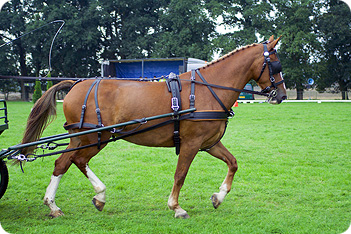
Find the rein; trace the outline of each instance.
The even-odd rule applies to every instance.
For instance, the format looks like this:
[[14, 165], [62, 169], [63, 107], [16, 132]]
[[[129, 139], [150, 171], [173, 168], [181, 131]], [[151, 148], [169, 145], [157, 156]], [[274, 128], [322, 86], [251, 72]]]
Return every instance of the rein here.
[[268, 97], [271, 96], [268, 93], [260, 91], [256, 91], [245, 89], [239, 89], [225, 86], [217, 85], [205, 82], [192, 80], [180, 79], [181, 81], [185, 81], [192, 82], [198, 84], [221, 89], [228, 90], [236, 92], [244, 92], [254, 94], [260, 95]]

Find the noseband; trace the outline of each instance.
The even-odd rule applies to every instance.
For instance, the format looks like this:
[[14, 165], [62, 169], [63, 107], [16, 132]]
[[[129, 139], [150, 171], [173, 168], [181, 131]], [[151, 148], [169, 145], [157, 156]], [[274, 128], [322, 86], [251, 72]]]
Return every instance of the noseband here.
[[[282, 67], [280, 61], [275, 61], [271, 62], [269, 56], [273, 54], [277, 54], [277, 51], [274, 49], [273, 51], [269, 52], [267, 46], [264, 42], [263, 47], [264, 45], [264, 51], [263, 55], [265, 60], [264, 61], [262, 69], [260, 74], [257, 80], [255, 81], [257, 82], [259, 81], [264, 71], [268, 64], [268, 67], [269, 73], [271, 84], [271, 85], [262, 90], [261, 93], [266, 93], [270, 92], [269, 95], [270, 98], [274, 97], [277, 95], [276, 90], [278, 85], [284, 83], [284, 79], [278, 82], [275, 82], [275, 79], [273, 75], [280, 73], [282, 71]], [[269, 91], [273, 88], [272, 92]]]

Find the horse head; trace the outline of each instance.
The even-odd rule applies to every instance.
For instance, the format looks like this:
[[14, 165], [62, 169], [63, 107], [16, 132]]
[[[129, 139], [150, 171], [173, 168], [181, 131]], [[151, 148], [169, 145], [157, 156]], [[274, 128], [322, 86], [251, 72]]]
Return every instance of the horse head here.
[[268, 102], [271, 104], [280, 104], [283, 100], [287, 99], [286, 90], [282, 73], [282, 69], [280, 61], [275, 48], [276, 45], [280, 39], [280, 36], [276, 41], [272, 35], [268, 41], [262, 44], [262, 56], [259, 56], [254, 70], [254, 76], [253, 78], [256, 82], [262, 89], [262, 92], [268, 94]]

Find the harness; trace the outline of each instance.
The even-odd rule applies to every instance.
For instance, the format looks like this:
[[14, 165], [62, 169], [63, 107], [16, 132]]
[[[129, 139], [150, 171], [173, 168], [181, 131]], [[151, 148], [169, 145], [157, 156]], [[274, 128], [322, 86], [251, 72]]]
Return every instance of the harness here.
[[170, 73], [169, 78], [166, 82], [168, 89], [169, 93], [170, 91], [172, 95], [171, 102], [171, 109], [173, 110], [174, 114], [173, 120], [174, 124], [174, 126], [173, 139], [176, 151], [176, 155], [178, 155], [180, 151], [180, 132], [179, 134], [180, 126], [180, 116], [178, 112], [182, 110], [180, 93], [182, 90], [181, 83], [178, 76], [174, 73]]
[[[276, 50], [269, 52], [266, 44], [263, 44], [264, 48], [264, 63], [260, 74], [256, 81], [259, 81], [266, 67], [268, 67], [271, 85], [259, 92], [245, 89], [239, 89], [217, 85], [209, 84], [198, 69], [191, 71], [191, 76], [190, 80], [186, 80], [180, 79], [175, 73], [170, 73], [169, 77], [166, 81], [166, 83], [168, 90], [171, 94], [171, 108], [173, 112], [171, 119], [165, 121], [155, 125], [139, 130], [138, 129], [142, 124], [146, 123], [145, 118], [133, 121], [141, 125], [128, 132], [123, 132], [123, 128], [118, 130], [114, 129], [112, 132], [112, 139], [102, 142], [101, 141], [101, 131], [98, 132], [98, 143], [89, 145], [85, 147], [97, 146], [100, 150], [101, 145], [113, 141], [121, 139], [158, 128], [173, 123], [174, 125], [173, 138], [175, 149], [177, 156], [180, 152], [180, 121], [185, 120], [199, 121], [212, 120], [225, 120], [227, 127], [228, 119], [233, 118], [235, 114], [232, 109], [228, 110], [213, 89], [213, 88], [219, 88], [237, 92], [245, 92], [265, 96], [271, 99], [277, 95], [276, 90], [278, 85], [284, 83], [284, 79], [276, 83], [273, 75], [280, 73], [282, 69], [280, 61], [275, 61], [271, 62], [269, 56], [276, 53]], [[103, 78], [98, 78], [93, 82], [86, 95], [82, 107], [80, 122], [78, 123], [69, 124], [65, 123], [63, 127], [67, 130], [72, 129], [79, 129], [83, 128], [94, 129], [104, 127], [98, 102], [98, 88]], [[223, 111], [195, 111], [195, 84], [199, 84], [207, 86], [212, 95], [223, 109]], [[84, 122], [84, 117], [87, 106], [87, 102], [89, 95], [94, 87], [95, 105], [95, 111], [97, 115], [98, 125]], [[181, 81], [190, 81], [189, 110], [185, 115], [182, 109], [181, 98], [180, 94], [182, 90]], [[224, 134], [224, 133], [217, 142], [205, 150], [208, 150], [218, 143]], [[196, 81], [195, 78], [197, 74], [201, 81]], [[115, 136], [116, 133], [122, 134], [118, 136]], [[79, 80], [72, 86], [83, 80]]]

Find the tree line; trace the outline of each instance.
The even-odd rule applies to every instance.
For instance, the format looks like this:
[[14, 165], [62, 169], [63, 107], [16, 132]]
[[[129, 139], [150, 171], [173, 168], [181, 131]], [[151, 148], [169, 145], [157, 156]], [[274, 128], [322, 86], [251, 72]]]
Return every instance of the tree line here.
[[[113, 59], [184, 57], [193, 57], [209, 61], [213, 58], [214, 53], [224, 54], [238, 47], [267, 40], [271, 35], [282, 36], [279, 52], [287, 88], [296, 88], [297, 98], [302, 100], [308, 77], [314, 79], [316, 88], [320, 91], [330, 89], [342, 92], [342, 99], [348, 99], [347, 93], [351, 82], [351, 13], [346, 3], [336, 0], [203, 0], [49, 0], [11, 0], [3, 6], [0, 15], [0, 45], [35, 29], [40, 29], [0, 48], [0, 75], [43, 76], [49, 73], [48, 56], [52, 40], [60, 24], [53, 23], [41, 28], [40, 27], [55, 20], [65, 20], [65, 25], [54, 42], [51, 59], [51, 76], [80, 77], [100, 76], [100, 61]], [[1, 93], [18, 87], [17, 81], [0, 80]], [[217, 32], [218, 25], [226, 28], [226, 32]], [[19, 88], [24, 89], [23, 80]]]

